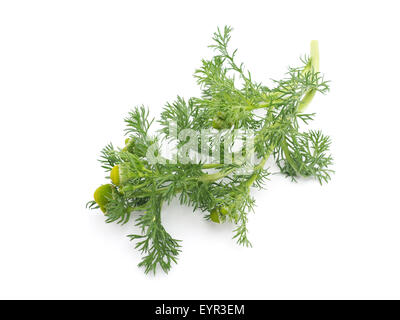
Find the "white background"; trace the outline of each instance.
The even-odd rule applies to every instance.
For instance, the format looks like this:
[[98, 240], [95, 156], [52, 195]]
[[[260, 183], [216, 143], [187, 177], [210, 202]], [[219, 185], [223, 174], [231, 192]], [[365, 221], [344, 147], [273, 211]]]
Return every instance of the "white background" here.
[[[170, 1], [2, 1], [0, 5], [0, 127], [2, 182], [0, 186], [0, 298], [41, 298], [204, 299], [277, 299], [400, 298], [399, 132], [399, 9], [396, 1]], [[207, 46], [216, 27], [227, 24], [234, 27], [232, 46], [239, 48], [238, 58], [244, 61], [257, 80], [269, 83], [271, 78], [281, 78], [289, 65], [296, 65], [300, 56], [308, 52], [309, 40], [320, 40], [321, 70], [332, 83], [328, 96], [317, 96], [308, 110], [319, 114], [312, 126], [332, 136], [336, 175], [328, 185], [320, 186], [316, 181], [301, 181], [296, 184], [279, 175], [272, 176], [266, 190], [253, 192], [257, 205], [249, 226], [253, 249], [240, 248], [231, 238], [232, 226], [211, 224], [203, 220], [201, 214], [176, 203], [163, 210], [165, 228], [175, 237], [184, 240], [179, 262], [169, 274], [145, 275], [136, 265], [141, 259], [126, 235], [137, 231], [132, 223], [123, 227], [105, 224], [101, 213], [84, 209], [96, 187], [104, 182], [105, 175], [96, 160], [102, 147], [110, 141], [117, 145], [123, 145], [123, 119], [133, 106], [143, 104], [149, 107], [153, 116], [158, 116], [163, 105], [179, 95], [186, 97], [198, 95], [199, 90], [192, 75], [203, 57], [209, 57], [211, 53]]]

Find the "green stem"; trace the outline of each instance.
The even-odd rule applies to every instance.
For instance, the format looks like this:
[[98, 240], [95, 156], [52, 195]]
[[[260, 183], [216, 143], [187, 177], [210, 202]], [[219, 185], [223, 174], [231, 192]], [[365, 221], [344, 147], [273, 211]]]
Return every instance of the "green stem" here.
[[271, 147], [269, 152], [266, 154], [265, 154], [263, 158], [257, 166], [255, 167], [252, 175], [246, 183], [247, 187], [249, 187], [250, 188], [255, 181], [258, 175], [258, 171], [262, 169], [263, 169], [264, 166], [266, 162], [270, 156], [274, 148], [275, 147]]
[[296, 164], [292, 158], [290, 154], [286, 140], [286, 138], [284, 138], [282, 142], [281, 147], [285, 155], [285, 157], [286, 159], [295, 171], [298, 172], [298, 169]]
[[146, 207], [131, 207], [127, 208], [127, 211], [130, 212], [139, 211], [143, 211], [147, 209]]
[[[315, 72], [319, 72], [319, 46], [317, 40], [312, 40], [310, 44], [310, 63], [306, 66], [302, 72], [302, 74], [311, 71]], [[277, 97], [278, 93], [273, 93], [271, 97], [273, 102], [274, 103], [268, 102], [261, 102], [256, 106], [245, 106], [246, 110], [251, 111], [257, 109], [268, 108], [285, 101]], [[311, 89], [306, 92], [303, 98], [300, 102], [298, 109], [299, 113], [303, 112], [305, 109], [311, 102], [316, 93], [316, 89]]]
[[[310, 70], [310, 69], [314, 72], [319, 72], [319, 50], [318, 41], [316, 40], [312, 40], [310, 46], [311, 48], [310, 53], [311, 51], [310, 58], [310, 65], [309, 67], [304, 69], [304, 72], [306, 72]], [[316, 93], [316, 89], [310, 89], [304, 96], [299, 105], [298, 110], [299, 113], [303, 112], [309, 104], [310, 104]]]
[[224, 165], [220, 164], [203, 164], [202, 167], [204, 169], [209, 169], [218, 168]]
[[236, 168], [232, 168], [226, 171], [221, 171], [216, 173], [210, 174], [206, 174], [198, 178], [199, 181], [207, 183], [213, 182], [223, 178], [235, 170], [236, 170]]

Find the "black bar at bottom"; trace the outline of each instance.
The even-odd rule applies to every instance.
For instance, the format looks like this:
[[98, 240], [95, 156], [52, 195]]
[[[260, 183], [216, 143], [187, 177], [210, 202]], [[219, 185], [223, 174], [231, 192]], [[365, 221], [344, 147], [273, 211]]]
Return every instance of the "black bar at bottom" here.
[[86, 317], [94, 318], [101, 317], [112, 320], [125, 319], [155, 320], [178, 319], [275, 319], [285, 318], [294, 319], [301, 317], [308, 319], [339, 319], [350, 317], [358, 318], [363, 315], [380, 319], [384, 318], [385, 314], [392, 315], [398, 315], [398, 301], [346, 300], [321, 300], [317, 301], [309, 300], [300, 301], [296, 300], [197, 300], [128, 300], [120, 301], [114, 300], [110, 301], [102, 300], [79, 300], [25, 301], [1, 301], [0, 305], [3, 313], [10, 311], [13, 316], [25, 316], [30, 318], [37, 316], [44, 318], [48, 317], [53, 319], [61, 316], [71, 319]]

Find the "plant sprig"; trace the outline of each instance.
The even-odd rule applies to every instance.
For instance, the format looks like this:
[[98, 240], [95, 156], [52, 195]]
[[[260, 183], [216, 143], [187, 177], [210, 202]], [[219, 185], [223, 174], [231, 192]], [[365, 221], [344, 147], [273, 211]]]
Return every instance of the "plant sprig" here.
[[[319, 72], [318, 42], [311, 42], [311, 56], [301, 59], [302, 66], [289, 69], [285, 79], [274, 81], [274, 86], [270, 88], [254, 81], [250, 73], [243, 64], [236, 61], [236, 50], [230, 51], [229, 46], [232, 28], [227, 27], [214, 33], [211, 48], [217, 53], [209, 60], [203, 60], [194, 75], [201, 89], [201, 95], [187, 100], [181, 97], [165, 106], [158, 121], [161, 127], [158, 135], [150, 135], [153, 119], [149, 119], [149, 112], [143, 105], [131, 111], [125, 121], [127, 126], [125, 131], [128, 136], [125, 147], [116, 149], [111, 143], [102, 150], [100, 161], [103, 168], [110, 173], [111, 183], [98, 189], [95, 194], [95, 200], [88, 203], [89, 208], [104, 210], [107, 222], [127, 223], [133, 216], [142, 233], [130, 235], [130, 239], [136, 241], [136, 248], [144, 255], [139, 265], [147, 272], [156, 272], [158, 266], [167, 273], [176, 261], [181, 248], [180, 241], [175, 239], [164, 229], [161, 219], [161, 207], [177, 197], [182, 205], [188, 205], [205, 213], [205, 218], [215, 223], [231, 222], [235, 225], [233, 238], [241, 245], [250, 246], [247, 224], [249, 212], [254, 211], [255, 202], [250, 191], [252, 187], [262, 188], [268, 179], [269, 171], [264, 168], [267, 159], [273, 157], [281, 172], [294, 180], [300, 177], [313, 177], [321, 183], [329, 181], [332, 173], [331, 167], [333, 160], [329, 153], [330, 139], [319, 131], [300, 131], [301, 127], [313, 120], [315, 114], [305, 114], [304, 110], [317, 92], [326, 94], [330, 87]], [[188, 162], [162, 157], [161, 145], [166, 141], [172, 142], [183, 149], [180, 155], [186, 157], [192, 154], [230, 155], [232, 161], [223, 160], [206, 162], [201, 158]], [[188, 137], [184, 135], [185, 130], [206, 132], [202, 138], [196, 137], [196, 144], [188, 144]], [[234, 151], [235, 141], [242, 139], [253, 143], [251, 148]], [[238, 129], [253, 133], [239, 137]], [[250, 157], [257, 160], [255, 164], [249, 165]], [[158, 157], [159, 161], [154, 162], [150, 155]]]

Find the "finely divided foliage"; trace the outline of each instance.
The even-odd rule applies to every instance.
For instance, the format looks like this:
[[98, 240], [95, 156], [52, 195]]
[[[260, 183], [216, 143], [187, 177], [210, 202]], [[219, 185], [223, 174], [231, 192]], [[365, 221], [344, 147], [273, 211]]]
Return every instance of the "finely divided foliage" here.
[[[142, 233], [130, 235], [130, 239], [136, 241], [136, 247], [144, 256], [139, 265], [147, 272], [155, 272], [159, 266], [166, 272], [170, 270], [172, 263], [176, 263], [181, 246], [180, 241], [175, 239], [164, 229], [161, 219], [162, 206], [167, 204], [177, 196], [181, 204], [188, 205], [205, 213], [205, 218], [216, 223], [230, 222], [236, 225], [233, 236], [240, 245], [251, 246], [247, 233], [248, 214], [253, 210], [255, 203], [250, 193], [250, 187], [262, 188], [267, 180], [270, 173], [264, 167], [267, 158], [273, 157], [282, 173], [295, 180], [299, 177], [314, 177], [321, 183], [330, 180], [332, 159], [329, 153], [330, 139], [319, 131], [300, 131], [300, 124], [307, 124], [314, 118], [314, 114], [307, 114], [303, 112], [317, 92], [325, 93], [330, 89], [318, 71], [319, 61], [317, 41], [311, 43], [311, 56], [301, 59], [302, 67], [290, 68], [285, 79], [274, 82], [274, 86], [270, 88], [254, 81], [242, 63], [238, 64], [235, 58], [236, 50], [230, 51], [228, 47], [231, 31], [229, 26], [214, 33], [212, 48], [216, 55], [210, 60], [202, 60], [200, 68], [195, 71], [195, 77], [201, 88], [201, 96], [186, 100], [181, 97], [165, 106], [158, 121], [161, 126], [158, 135], [150, 135], [149, 131], [153, 122], [146, 107], [138, 107], [131, 111], [125, 121], [127, 138], [124, 149], [116, 148], [110, 143], [102, 150], [100, 162], [106, 171], [111, 171], [112, 192], [101, 199], [99, 195], [87, 205], [92, 209], [101, 208], [105, 214], [107, 222], [127, 223], [132, 217]], [[170, 141], [179, 147], [185, 147], [188, 141], [187, 137], [179, 133], [189, 129], [199, 132], [206, 129], [207, 136], [183, 150], [185, 154], [192, 152], [224, 155], [229, 150], [233, 161], [205, 162], [201, 160], [187, 162], [162, 158], [160, 144]], [[233, 142], [226, 137], [241, 138], [236, 135], [237, 128], [253, 134], [244, 138], [252, 141], [252, 148], [233, 151]], [[149, 160], [149, 152], [163, 160], [155, 163]], [[257, 162], [249, 166], [248, 157], [254, 157]]]

